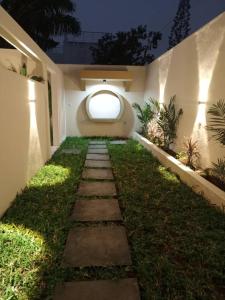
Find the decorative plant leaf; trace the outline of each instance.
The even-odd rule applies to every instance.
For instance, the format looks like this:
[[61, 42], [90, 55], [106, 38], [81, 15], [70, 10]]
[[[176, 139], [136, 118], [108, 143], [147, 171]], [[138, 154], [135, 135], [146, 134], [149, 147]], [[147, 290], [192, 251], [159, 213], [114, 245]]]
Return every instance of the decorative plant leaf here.
[[142, 125], [142, 133], [146, 138], [148, 135], [148, 126], [149, 122], [153, 119], [158, 112], [159, 110], [159, 103], [155, 100], [152, 98], [150, 98], [149, 101], [145, 102], [143, 109], [138, 103], [134, 103], [133, 106], [133, 107], [137, 112], [137, 116]]
[[173, 142], [176, 137], [176, 133], [178, 124], [180, 117], [183, 113], [183, 111], [181, 108], [177, 113], [175, 105], [175, 100], [176, 96], [174, 94], [173, 98], [172, 96], [168, 105], [163, 104], [163, 108], [160, 111], [158, 120], [158, 124], [161, 128], [164, 134], [164, 147], [168, 149], [169, 147]]
[[225, 101], [223, 100], [219, 100], [217, 103], [212, 105], [212, 106], [208, 111], [209, 116], [210, 114], [209, 126], [208, 124], [207, 129], [213, 133], [213, 138], [219, 142], [223, 145], [225, 145]]

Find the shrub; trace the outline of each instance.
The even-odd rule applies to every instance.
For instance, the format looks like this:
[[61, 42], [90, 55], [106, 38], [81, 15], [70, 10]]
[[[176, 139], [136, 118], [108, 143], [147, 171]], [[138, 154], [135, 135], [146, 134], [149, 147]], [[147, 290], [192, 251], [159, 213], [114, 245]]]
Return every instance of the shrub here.
[[192, 169], [194, 170], [196, 169], [198, 165], [198, 161], [200, 157], [200, 154], [198, 150], [198, 145], [197, 141], [193, 141], [191, 137], [184, 142], [184, 151], [178, 153], [177, 158]]
[[156, 114], [158, 113], [159, 109], [159, 105], [157, 101], [151, 98], [150, 99], [150, 100], [146, 102], [145, 103], [142, 109], [138, 103], [134, 103], [133, 106], [133, 107], [137, 112], [137, 116], [142, 125], [141, 130], [143, 131], [141, 132], [144, 137], [148, 137], [148, 127], [149, 123], [153, 120]]
[[175, 101], [175, 96], [172, 96], [170, 100], [169, 105], [163, 104], [163, 106], [160, 110], [159, 115], [157, 122], [160, 128], [162, 129], [163, 135], [164, 148], [167, 150], [171, 147], [170, 146], [174, 141], [176, 137], [176, 134], [179, 121], [180, 118], [183, 113], [183, 112], [182, 108], [177, 111], [176, 112]]

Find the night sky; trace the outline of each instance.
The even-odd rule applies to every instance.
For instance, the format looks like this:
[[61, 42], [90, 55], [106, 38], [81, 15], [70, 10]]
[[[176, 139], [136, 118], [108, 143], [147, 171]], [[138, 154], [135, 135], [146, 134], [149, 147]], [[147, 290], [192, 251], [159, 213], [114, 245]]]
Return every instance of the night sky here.
[[[160, 46], [157, 52], [164, 52], [168, 46], [168, 37], [171, 27], [173, 19], [176, 13], [179, 0], [137, 0], [139, 1], [131, 0], [75, 0], [77, 7], [77, 11], [76, 15], [79, 19], [82, 27], [82, 31], [107, 32], [125, 31], [130, 29], [131, 27], [135, 27], [139, 25], [147, 25], [149, 30], [160, 30], [163, 34], [163, 41], [160, 42]], [[225, 10], [225, 0], [192, 0], [191, 3], [192, 7], [191, 12], [191, 26], [192, 32], [195, 31], [219, 14]]]

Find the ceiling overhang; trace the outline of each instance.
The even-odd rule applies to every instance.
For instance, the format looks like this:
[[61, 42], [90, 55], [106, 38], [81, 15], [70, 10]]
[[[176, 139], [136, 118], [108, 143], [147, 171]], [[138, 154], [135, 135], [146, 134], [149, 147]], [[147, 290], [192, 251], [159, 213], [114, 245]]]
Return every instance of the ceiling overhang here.
[[129, 91], [130, 87], [131, 84], [133, 80], [133, 76], [132, 72], [128, 71], [124, 71], [106, 70], [82, 70], [80, 73], [81, 90], [85, 91], [86, 87], [86, 82], [89, 81], [96, 81], [103, 82], [107, 81], [114, 82], [123, 82], [126, 91]]

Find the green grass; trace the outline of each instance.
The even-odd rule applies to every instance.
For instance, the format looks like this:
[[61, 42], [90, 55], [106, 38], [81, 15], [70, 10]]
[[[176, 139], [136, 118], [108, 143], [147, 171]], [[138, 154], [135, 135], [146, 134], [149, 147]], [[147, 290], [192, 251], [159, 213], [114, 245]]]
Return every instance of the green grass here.
[[143, 299], [147, 300], [203, 299], [225, 299], [225, 216], [220, 210], [210, 206], [207, 202], [178, 180], [178, 178], [163, 167], [140, 145], [133, 141], [129, 141], [128, 145], [110, 145], [109, 147], [118, 189], [120, 205], [122, 209], [124, 221], [128, 234], [131, 247], [133, 263], [139, 282]]
[[14, 203], [2, 219], [0, 225], [0, 247], [1, 251], [0, 262], [0, 299], [8, 300], [43, 299], [51, 298], [52, 291], [57, 281], [64, 276], [64, 271], [60, 266], [61, 258], [69, 228], [72, 226], [68, 218], [75, 199], [76, 186], [78, 185], [86, 154], [87, 146], [87, 140], [75, 138], [76, 139], [68, 138], [61, 148], [69, 148], [76, 147], [82, 150], [81, 155], [72, 155], [60, 154], [59, 150], [53, 157], [32, 179], [24, 190], [21, 195], [17, 196]]
[[[225, 217], [223, 213], [211, 206], [203, 199], [195, 194], [186, 186], [179, 181], [177, 177], [164, 168], [141, 146], [133, 141], [129, 141], [127, 145], [109, 145], [113, 168], [119, 194], [119, 200], [132, 252], [133, 267], [115, 267], [107, 268], [101, 267], [65, 269], [61, 267], [62, 255], [69, 229], [74, 226], [87, 226], [91, 224], [75, 223], [70, 221], [69, 217], [76, 198], [76, 191], [80, 178], [86, 154], [88, 139], [74, 138], [68, 138], [61, 148], [71, 148], [76, 147], [82, 150], [81, 155], [74, 155], [62, 154], [59, 150], [47, 164], [32, 179], [21, 195], [17, 196], [14, 203], [0, 222], [0, 247], [1, 251], [0, 262], [0, 299], [7, 300], [17, 300], [51, 299], [55, 285], [59, 282], [75, 280], [113, 279], [137, 276], [141, 289], [142, 299], [147, 300], [205, 299], [216, 300], [225, 299]], [[103, 225], [111, 225], [103, 221]]]

